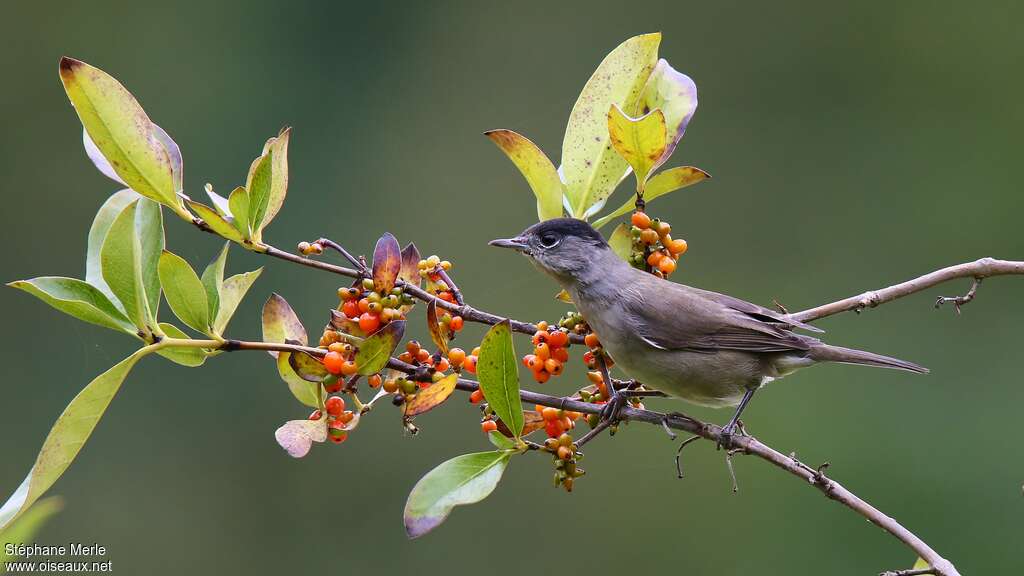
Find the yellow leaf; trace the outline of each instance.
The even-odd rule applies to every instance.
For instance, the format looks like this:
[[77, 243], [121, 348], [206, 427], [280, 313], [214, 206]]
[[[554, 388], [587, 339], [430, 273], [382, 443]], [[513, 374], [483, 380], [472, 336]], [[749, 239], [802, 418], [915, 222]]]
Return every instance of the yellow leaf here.
[[484, 132], [513, 162], [527, 181], [537, 200], [538, 219], [542, 221], [562, 216], [563, 196], [563, 185], [555, 167], [541, 149], [527, 138], [511, 130], [500, 129]]
[[668, 142], [665, 117], [660, 109], [655, 109], [638, 118], [629, 117], [616, 105], [612, 105], [608, 113], [608, 129], [612, 145], [617, 153], [625, 159], [632, 168], [637, 182], [637, 191], [642, 194], [649, 174], [662, 163]]

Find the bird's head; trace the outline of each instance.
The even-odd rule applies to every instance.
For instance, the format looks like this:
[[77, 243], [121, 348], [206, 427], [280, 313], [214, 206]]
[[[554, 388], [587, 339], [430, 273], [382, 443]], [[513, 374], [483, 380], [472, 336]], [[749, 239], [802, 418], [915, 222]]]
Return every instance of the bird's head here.
[[514, 249], [524, 254], [541, 270], [552, 276], [562, 284], [582, 279], [587, 273], [604, 260], [606, 253], [610, 253], [610, 247], [598, 231], [584, 221], [572, 218], [557, 218], [541, 222], [530, 227], [514, 238], [492, 240], [489, 245]]

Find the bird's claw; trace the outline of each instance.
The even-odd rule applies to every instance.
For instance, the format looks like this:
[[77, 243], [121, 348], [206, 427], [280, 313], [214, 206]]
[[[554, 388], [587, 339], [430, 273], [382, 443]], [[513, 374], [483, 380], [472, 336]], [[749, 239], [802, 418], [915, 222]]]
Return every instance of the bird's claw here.
[[618, 421], [620, 412], [626, 401], [627, 396], [617, 391], [603, 408], [600, 416], [601, 420], [608, 421], [612, 424]]

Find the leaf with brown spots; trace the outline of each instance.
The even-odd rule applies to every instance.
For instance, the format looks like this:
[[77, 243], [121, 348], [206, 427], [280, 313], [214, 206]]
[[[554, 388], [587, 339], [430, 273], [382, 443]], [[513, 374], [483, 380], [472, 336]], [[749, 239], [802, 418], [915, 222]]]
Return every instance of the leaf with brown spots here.
[[432, 340], [444, 356], [447, 356], [449, 350], [448, 343], [447, 331], [439, 321], [437, 313], [437, 309], [436, 300], [431, 300], [427, 306], [427, 323], [430, 336]]
[[[545, 423], [541, 414], [535, 411], [527, 411], [523, 410], [523, 416], [524, 424], [521, 436], [525, 436], [533, 432], [544, 428]], [[497, 427], [497, 431], [505, 436], [510, 438], [514, 437], [513, 433], [501, 419], [496, 420]]]
[[379, 372], [384, 368], [403, 336], [406, 323], [404, 320], [395, 320], [379, 329], [360, 343], [355, 358], [359, 374], [366, 376]]
[[418, 264], [421, 258], [420, 253], [415, 244], [410, 242], [401, 252], [401, 263], [398, 278], [407, 283], [412, 285], [419, 286], [421, 279], [418, 268]]
[[289, 354], [289, 365], [295, 372], [299, 376], [303, 379], [310, 382], [321, 382], [328, 373], [321, 360], [303, 352], [293, 352]]
[[499, 129], [483, 133], [489, 138], [506, 154], [524, 176], [536, 197], [538, 218], [542, 221], [562, 216], [564, 186], [554, 165], [539, 147], [527, 138], [511, 130]]
[[664, 115], [660, 109], [655, 109], [642, 116], [634, 118], [627, 115], [616, 105], [612, 105], [608, 113], [608, 129], [612, 145], [617, 153], [627, 161], [632, 169], [636, 178], [638, 192], [642, 193], [648, 177], [661, 163], [667, 146], [667, 133]]
[[400, 246], [396, 238], [391, 233], [385, 233], [377, 242], [374, 250], [372, 270], [374, 290], [384, 295], [393, 288], [402, 266], [402, 258]]
[[[308, 344], [308, 337], [305, 329], [292, 309], [285, 299], [274, 292], [266, 301], [262, 312], [263, 338], [264, 342], [279, 343], [284, 343], [289, 340], [298, 342], [303, 345]], [[270, 351], [271, 356], [278, 357], [276, 352]]]
[[407, 417], [412, 417], [429, 411], [446, 401], [451, 395], [455, 389], [458, 379], [458, 374], [453, 373], [423, 389], [419, 390], [412, 399], [405, 404], [404, 415]]

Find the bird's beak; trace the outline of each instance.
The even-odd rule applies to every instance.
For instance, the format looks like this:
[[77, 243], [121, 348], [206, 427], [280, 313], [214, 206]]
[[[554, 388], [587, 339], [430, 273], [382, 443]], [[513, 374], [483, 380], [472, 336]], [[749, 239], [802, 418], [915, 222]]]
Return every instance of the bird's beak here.
[[517, 238], [503, 239], [496, 239], [489, 242], [489, 246], [493, 246], [509, 248], [522, 252], [527, 252], [529, 246], [521, 237], [515, 237]]

